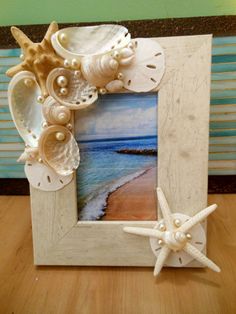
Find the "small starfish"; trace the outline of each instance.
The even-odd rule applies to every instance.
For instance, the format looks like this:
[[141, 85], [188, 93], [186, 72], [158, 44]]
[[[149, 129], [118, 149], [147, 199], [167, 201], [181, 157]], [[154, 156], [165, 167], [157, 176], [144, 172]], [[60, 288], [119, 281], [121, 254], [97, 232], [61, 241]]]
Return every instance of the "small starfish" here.
[[35, 43], [30, 40], [21, 30], [16, 27], [11, 27], [11, 31], [13, 36], [18, 43], [21, 48], [23, 53], [21, 57], [23, 60], [23, 62], [9, 69], [6, 74], [11, 77], [17, 73], [24, 70], [29, 71], [34, 73], [37, 80], [40, 86], [42, 92], [42, 96], [45, 98], [49, 95], [46, 86], [46, 80], [49, 73], [53, 68], [63, 66], [63, 60], [55, 52], [52, 46], [51, 41], [51, 36], [58, 30], [58, 26], [56, 22], [52, 22], [49, 27], [43, 39], [40, 43]]
[[155, 229], [132, 227], [124, 227], [124, 231], [133, 234], [155, 238], [158, 238], [162, 246], [155, 265], [154, 272], [154, 276], [157, 276], [160, 272], [165, 262], [171, 251], [177, 252], [178, 251], [183, 250], [193, 257], [201, 263], [216, 272], [220, 272], [220, 268], [213, 262], [209, 259], [200, 251], [194, 246], [189, 243], [187, 233], [190, 229], [202, 221], [217, 208], [216, 203], [204, 209], [188, 220], [181, 225], [179, 221], [175, 221], [172, 216], [171, 211], [168, 205], [167, 201], [161, 188], [157, 188], [157, 194], [160, 206], [163, 216], [165, 224], [166, 225], [162, 224], [161, 230]]

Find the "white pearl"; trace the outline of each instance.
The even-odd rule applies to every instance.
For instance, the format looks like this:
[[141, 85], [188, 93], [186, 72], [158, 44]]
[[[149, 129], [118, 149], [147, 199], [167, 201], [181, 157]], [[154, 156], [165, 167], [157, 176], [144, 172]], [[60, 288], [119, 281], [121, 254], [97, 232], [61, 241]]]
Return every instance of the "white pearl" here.
[[112, 57], [116, 59], [118, 59], [120, 55], [119, 54], [117, 51], [115, 51], [112, 53]]
[[48, 125], [46, 121], [45, 121], [43, 122], [42, 123], [42, 127], [44, 128], [48, 127]]
[[192, 237], [190, 233], [187, 233], [186, 236], [187, 239], [190, 240], [192, 239]]
[[78, 70], [77, 69], [74, 73], [74, 75], [78, 78], [81, 76], [81, 72]]
[[187, 241], [186, 240], [186, 235], [182, 232], [177, 231], [175, 234], [175, 237], [176, 241], [183, 242]]
[[181, 223], [180, 219], [175, 219], [174, 221], [174, 225], [177, 227], [178, 227], [182, 224]]
[[58, 76], [56, 80], [58, 86], [63, 87], [67, 86], [68, 82], [68, 79], [64, 76], [60, 75], [62, 76]]
[[65, 138], [65, 134], [61, 132], [57, 132], [56, 135], [56, 139], [59, 141], [63, 141]]
[[106, 95], [106, 89], [104, 88], [100, 88], [99, 90], [100, 94], [104, 95], [105, 93]]
[[74, 58], [75, 59], [72, 59], [71, 63], [73, 68], [78, 68], [79, 64], [78, 60]]
[[28, 87], [32, 87], [34, 84], [34, 80], [29, 78], [25, 78], [27, 79], [24, 79], [24, 84]]
[[37, 102], [42, 103], [44, 102], [44, 99], [42, 95], [39, 95], [37, 98]]
[[61, 96], [62, 95], [64, 96], [68, 94], [68, 89], [64, 87], [60, 89]]
[[161, 239], [159, 239], [158, 242], [159, 245], [163, 245], [164, 241]]
[[39, 158], [38, 161], [40, 163], [44, 162], [43, 161], [42, 158]]
[[118, 73], [117, 78], [120, 80], [122, 80], [124, 77], [123, 73]]
[[160, 223], [158, 226], [158, 229], [161, 231], [165, 231], [166, 229], [166, 227], [164, 223]]
[[64, 67], [68, 68], [70, 65], [69, 61], [66, 59], [64, 61]]
[[70, 130], [72, 130], [72, 124], [69, 123], [65, 126]]
[[67, 41], [67, 35], [65, 33], [61, 33], [59, 36], [59, 41], [62, 43], [66, 43]]
[[20, 55], [20, 59], [23, 61], [25, 57], [23, 53], [21, 54]]

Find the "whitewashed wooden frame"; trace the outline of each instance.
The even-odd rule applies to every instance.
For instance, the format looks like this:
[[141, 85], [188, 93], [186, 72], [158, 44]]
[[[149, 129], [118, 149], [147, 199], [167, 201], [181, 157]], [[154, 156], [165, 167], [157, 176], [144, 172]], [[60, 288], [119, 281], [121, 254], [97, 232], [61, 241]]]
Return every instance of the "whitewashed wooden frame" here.
[[[211, 43], [211, 34], [202, 36], [192, 36], [156, 38], [164, 49], [166, 60], [166, 72], [158, 90], [158, 184], [164, 191], [173, 212], [185, 213], [191, 216], [207, 206], [208, 151], [210, 87]], [[45, 192], [31, 187], [31, 201], [33, 236], [34, 254], [34, 261], [36, 265], [99, 265], [122, 266], [154, 266], [155, 258], [150, 247], [148, 238], [133, 236], [122, 231], [124, 226], [134, 226], [153, 227], [156, 221], [100, 221], [92, 222], [78, 221], [76, 186], [76, 176], [72, 182], [61, 190], [54, 192]], [[193, 262], [192, 266], [200, 266]]]

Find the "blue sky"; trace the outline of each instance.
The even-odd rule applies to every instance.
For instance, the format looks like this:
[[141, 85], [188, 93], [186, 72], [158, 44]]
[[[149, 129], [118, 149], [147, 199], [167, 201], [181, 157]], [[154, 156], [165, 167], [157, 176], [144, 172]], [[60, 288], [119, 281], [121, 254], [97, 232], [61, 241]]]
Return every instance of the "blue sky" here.
[[151, 135], [156, 135], [157, 117], [157, 94], [152, 93], [140, 94], [134, 93], [136, 94], [109, 94], [103, 96], [99, 95], [99, 100], [94, 104], [84, 110], [79, 110], [76, 112], [75, 127], [76, 138], [82, 140], [88, 140], [108, 138], [131, 137]]

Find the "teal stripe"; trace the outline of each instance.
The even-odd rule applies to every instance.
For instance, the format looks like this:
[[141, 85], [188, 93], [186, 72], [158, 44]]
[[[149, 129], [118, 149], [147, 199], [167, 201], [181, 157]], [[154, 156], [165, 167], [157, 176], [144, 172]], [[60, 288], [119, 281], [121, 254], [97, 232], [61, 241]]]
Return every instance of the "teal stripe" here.
[[7, 90], [8, 89], [8, 85], [10, 84], [7, 83], [0, 83], [0, 90]]
[[236, 89], [234, 90], [218, 90], [220, 91], [215, 90], [211, 91], [211, 97], [214, 98], [219, 99], [217, 98], [222, 98], [226, 97], [231, 98], [235, 98], [236, 96]]
[[217, 56], [212, 56], [212, 62], [213, 64], [218, 63], [223, 63], [236, 62], [236, 55], [221, 55]]
[[0, 65], [3, 66], [12, 66], [20, 63], [21, 61], [18, 57], [15, 57], [11, 58], [0, 58]]
[[214, 37], [212, 41], [213, 45], [213, 46], [218, 45], [232, 44], [236, 44], [236, 36], [227, 36], [225, 37]]
[[[209, 152], [227, 152], [234, 151], [235, 153], [236, 149], [236, 145], [226, 146], [228, 145], [223, 145], [215, 146], [217, 145], [212, 145], [210, 146], [209, 147]], [[236, 144], [236, 139], [235, 142]]]
[[236, 169], [215, 169], [213, 170], [209, 169], [208, 174], [211, 175], [236, 175]]
[[10, 80], [10, 78], [4, 74], [0, 74], [0, 80], [1, 84], [3, 82], [9, 82]]
[[0, 104], [0, 113], [9, 113], [9, 107], [7, 106], [1, 106]]
[[4, 136], [6, 137], [0, 137], [0, 143], [17, 143], [15, 142], [20, 143], [24, 142], [23, 141], [21, 137], [19, 136], [10, 136], [12, 137], [8, 136]]
[[236, 73], [234, 72], [228, 72], [224, 73], [212, 73], [211, 76], [211, 80], [222, 80], [220, 81], [227, 80], [236, 80]]
[[5, 135], [14, 135], [19, 136], [19, 134], [17, 130], [15, 129], [0, 129], [0, 136]]
[[0, 124], [1, 122], [1, 121], [5, 121], [12, 120], [11, 114], [8, 112], [9, 113], [4, 113], [0, 114]]
[[[17, 49], [15, 48], [13, 49], [0, 49], [0, 57], [10, 57], [8, 56], [15, 57], [19, 57], [19, 56], [21, 53], [21, 49], [17, 48]], [[1, 64], [1, 60], [0, 62]]]
[[235, 146], [236, 141], [236, 137], [232, 137], [228, 136], [229, 137], [226, 137], [222, 139], [223, 138], [211, 137], [209, 140], [210, 144], [234, 144]]
[[23, 150], [21, 151], [0, 151], [0, 157], [8, 157], [12, 158], [11, 157], [15, 159], [15, 160], [19, 158], [19, 157], [23, 151]]
[[0, 63], [0, 72], [1, 74], [5, 74], [8, 69], [9, 69], [9, 65], [1, 65]]
[[224, 63], [220, 64], [212, 64], [211, 69], [212, 73], [219, 72], [232, 72], [236, 71], [236, 63]]
[[236, 54], [236, 45], [231, 45], [233, 46], [222, 46], [224, 47], [218, 46], [213, 46], [212, 53], [212, 55], [217, 55], [232, 54]]
[[25, 173], [24, 175], [24, 170], [18, 172], [9, 170], [9, 172], [0, 172], [0, 178], [26, 178]]
[[209, 154], [209, 160], [236, 160], [236, 152], [233, 152], [229, 153], [219, 153]]
[[217, 98], [219, 99], [211, 99], [210, 102], [212, 105], [217, 105], [232, 104], [236, 104], [236, 98], [221, 98], [223, 99]]
[[14, 164], [16, 165], [6, 166], [0, 165], [0, 171], [6, 170], [10, 172], [15, 171], [20, 171], [18, 172], [23, 171], [24, 171], [24, 165], [19, 163]]
[[15, 128], [15, 126], [13, 122], [12, 121], [10, 122], [0, 123], [0, 129], [11, 128]]
[[215, 122], [210, 122], [210, 129], [226, 129], [224, 128], [228, 129], [227, 128], [231, 129], [235, 128], [236, 130], [236, 121], [230, 122], [232, 121], [227, 122], [229, 121], [218, 122], [214, 121]]
[[236, 136], [236, 130], [226, 130], [222, 131], [221, 129], [221, 131], [217, 130], [218, 131], [210, 131], [210, 137], [216, 137], [231, 136]]
[[10, 164], [11, 165], [16, 163], [17, 162], [17, 158], [0, 158], [0, 164], [1, 166], [5, 165], [9, 165]]

